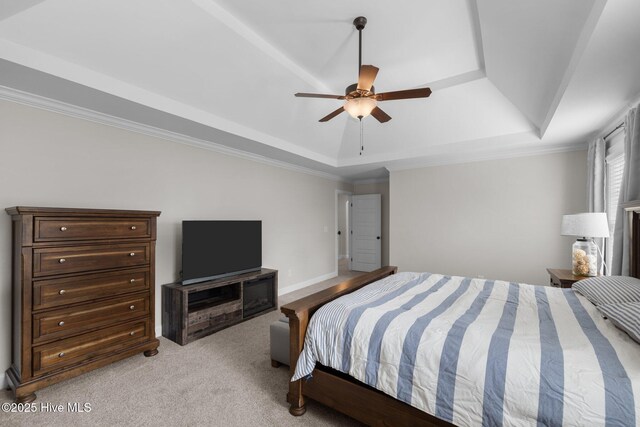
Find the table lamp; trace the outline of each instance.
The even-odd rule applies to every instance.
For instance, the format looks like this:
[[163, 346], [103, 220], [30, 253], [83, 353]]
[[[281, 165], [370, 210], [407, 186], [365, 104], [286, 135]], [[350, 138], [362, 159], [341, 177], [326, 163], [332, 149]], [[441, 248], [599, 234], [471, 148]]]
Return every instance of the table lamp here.
[[599, 252], [602, 255], [599, 248], [592, 238], [605, 238], [610, 237], [606, 213], [580, 213], [571, 215], [563, 215], [561, 230], [561, 235], [566, 236], [577, 236], [578, 238], [572, 247], [572, 271], [574, 275], [587, 276], [598, 276], [598, 266], [597, 257]]

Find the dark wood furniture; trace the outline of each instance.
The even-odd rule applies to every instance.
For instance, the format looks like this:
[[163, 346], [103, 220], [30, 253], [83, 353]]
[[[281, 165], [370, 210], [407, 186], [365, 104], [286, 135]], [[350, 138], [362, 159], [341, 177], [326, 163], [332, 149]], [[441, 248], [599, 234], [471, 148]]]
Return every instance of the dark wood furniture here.
[[[261, 269], [260, 271], [245, 273], [228, 277], [185, 286], [180, 283], [162, 285], [162, 332], [163, 336], [179, 344], [184, 345], [225, 328], [273, 310], [277, 309], [277, 270]], [[259, 300], [249, 298], [255, 289], [261, 293]]]
[[[286, 398], [290, 405], [290, 414], [298, 416], [306, 412], [305, 403], [307, 398], [313, 399], [369, 425], [390, 426], [450, 426], [450, 424], [393, 398], [346, 375], [326, 367], [316, 366], [312, 374], [313, 378], [309, 381], [300, 380], [289, 383], [289, 391]], [[337, 298], [397, 272], [397, 267], [389, 266], [359, 276], [294, 302], [282, 306], [281, 311], [289, 318], [290, 334], [290, 374], [293, 376], [299, 355], [302, 350], [307, 327], [311, 316], [323, 305]]]
[[550, 277], [550, 285], [554, 287], [565, 288], [570, 288], [576, 282], [580, 280], [587, 279], [589, 276], [581, 276], [573, 275], [572, 270], [568, 269], [555, 269], [547, 268], [547, 272], [549, 273]]
[[13, 253], [12, 258], [13, 305], [12, 364], [6, 373], [17, 402], [32, 402], [36, 397], [36, 390], [141, 352], [148, 356], [156, 355], [159, 342], [155, 337], [154, 318], [154, 288], [156, 221], [161, 212], [27, 207], [13, 207], [5, 210], [12, 216]]
[[625, 210], [628, 223], [629, 237], [629, 275], [635, 277], [640, 277], [640, 200], [636, 200], [624, 204], [623, 207]]

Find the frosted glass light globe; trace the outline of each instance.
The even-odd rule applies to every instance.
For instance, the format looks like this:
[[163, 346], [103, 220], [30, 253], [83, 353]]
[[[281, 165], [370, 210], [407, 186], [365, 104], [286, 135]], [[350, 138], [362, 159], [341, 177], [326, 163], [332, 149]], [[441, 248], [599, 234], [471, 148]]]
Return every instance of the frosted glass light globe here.
[[370, 115], [372, 110], [377, 107], [377, 101], [372, 97], [360, 97], [358, 98], [349, 99], [345, 101], [344, 109], [354, 118], [366, 117]]

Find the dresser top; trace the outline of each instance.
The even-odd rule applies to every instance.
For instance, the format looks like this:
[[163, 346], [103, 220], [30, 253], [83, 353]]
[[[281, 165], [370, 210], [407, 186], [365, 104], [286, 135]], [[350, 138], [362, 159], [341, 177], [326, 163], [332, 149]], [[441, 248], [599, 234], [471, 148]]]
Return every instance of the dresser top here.
[[62, 215], [69, 216], [85, 216], [105, 217], [103, 216], [114, 217], [158, 216], [162, 213], [159, 211], [123, 210], [107, 209], [63, 208], [41, 207], [33, 207], [18, 206], [14, 207], [6, 208], [6, 212], [11, 215], [23, 215], [58, 216]]

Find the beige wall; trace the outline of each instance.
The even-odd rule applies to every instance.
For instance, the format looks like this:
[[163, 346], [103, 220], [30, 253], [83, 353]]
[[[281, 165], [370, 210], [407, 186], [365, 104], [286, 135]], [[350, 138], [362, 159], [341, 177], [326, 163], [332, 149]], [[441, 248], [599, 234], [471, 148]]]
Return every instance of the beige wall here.
[[[14, 103], [0, 101], [0, 207], [9, 207], [13, 205], [159, 210], [156, 262], [156, 308], [160, 303], [160, 285], [177, 280], [180, 268], [181, 220], [186, 219], [259, 219], [263, 221], [263, 266], [279, 269], [280, 293], [299, 284], [330, 276], [335, 271], [335, 190], [352, 190], [351, 185], [206, 150], [195, 148]], [[0, 369], [4, 370], [10, 364], [11, 259], [10, 219], [9, 215], [0, 215]], [[157, 309], [156, 327], [160, 325], [161, 310]]]
[[389, 235], [390, 213], [390, 189], [389, 180], [381, 182], [365, 183], [360, 183], [356, 182], [354, 185], [354, 194], [358, 195], [371, 194], [381, 194], [381, 217], [382, 241], [381, 245], [382, 249], [381, 260], [383, 266], [389, 265], [389, 254], [390, 242]]
[[536, 284], [548, 284], [547, 267], [570, 268], [570, 252], [573, 238], [559, 236], [562, 214], [582, 212], [586, 209], [586, 151], [570, 152], [391, 172], [390, 181], [391, 196], [390, 261], [404, 271], [428, 271], [447, 274], [508, 280]]

